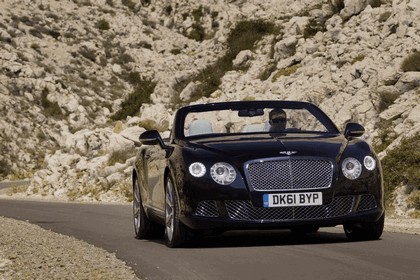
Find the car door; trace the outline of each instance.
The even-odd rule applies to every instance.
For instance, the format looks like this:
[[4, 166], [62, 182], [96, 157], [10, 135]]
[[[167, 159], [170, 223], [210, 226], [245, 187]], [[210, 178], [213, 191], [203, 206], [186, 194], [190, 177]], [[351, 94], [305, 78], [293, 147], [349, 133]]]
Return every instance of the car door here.
[[147, 150], [145, 154], [145, 168], [147, 171], [148, 176], [147, 178], [148, 198], [147, 200], [149, 205], [153, 210], [158, 212], [158, 214], [162, 214], [164, 210], [164, 203], [165, 199], [164, 194], [164, 180], [163, 180], [166, 163], [166, 159], [165, 158], [166, 152], [157, 145], [155, 146], [150, 146]]

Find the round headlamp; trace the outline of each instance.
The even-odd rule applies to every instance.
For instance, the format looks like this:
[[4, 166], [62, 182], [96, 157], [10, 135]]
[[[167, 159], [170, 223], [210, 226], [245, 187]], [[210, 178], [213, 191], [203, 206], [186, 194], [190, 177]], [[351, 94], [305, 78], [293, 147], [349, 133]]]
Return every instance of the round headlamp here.
[[353, 180], [357, 179], [360, 175], [362, 171], [362, 166], [360, 162], [357, 159], [353, 158], [349, 157], [351, 158], [346, 158], [342, 163], [342, 171], [345, 177], [349, 179]]
[[190, 164], [189, 169], [190, 174], [195, 177], [201, 177], [205, 175], [206, 171], [206, 167], [202, 163], [198, 162], [193, 162], [195, 163]]
[[215, 163], [210, 169], [210, 174], [213, 180], [218, 183], [222, 185], [226, 185], [230, 184], [235, 180], [236, 176], [236, 172], [232, 165], [222, 162], [218, 162], [220, 163]]
[[370, 156], [366, 156], [364, 159], [364, 164], [365, 168], [369, 170], [370, 171], [374, 170], [376, 166], [376, 162], [374, 158]]

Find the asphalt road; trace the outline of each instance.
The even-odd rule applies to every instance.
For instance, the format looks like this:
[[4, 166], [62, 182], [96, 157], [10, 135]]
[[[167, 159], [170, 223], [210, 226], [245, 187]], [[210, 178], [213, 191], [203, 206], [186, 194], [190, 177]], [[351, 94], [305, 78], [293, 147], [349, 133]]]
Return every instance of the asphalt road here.
[[134, 239], [130, 205], [114, 205], [5, 200], [0, 200], [0, 215], [28, 221], [47, 229], [81, 239], [111, 252], [115, 252], [117, 257], [127, 262], [141, 279], [254, 279], [393, 279], [419, 279], [420, 271], [420, 236], [394, 233], [384, 233], [382, 240], [365, 242], [348, 242], [341, 228], [321, 229], [318, 233], [309, 235], [304, 238], [296, 238], [287, 231], [253, 231], [225, 233], [221, 236], [204, 238], [196, 241], [187, 248], [169, 249], [159, 240], [142, 241]]

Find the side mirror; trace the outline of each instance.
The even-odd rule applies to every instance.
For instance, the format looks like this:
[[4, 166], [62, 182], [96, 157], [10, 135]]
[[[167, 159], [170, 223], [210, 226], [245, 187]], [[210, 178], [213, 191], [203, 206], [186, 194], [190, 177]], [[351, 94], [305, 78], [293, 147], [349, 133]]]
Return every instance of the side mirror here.
[[363, 135], [365, 131], [364, 127], [361, 125], [357, 123], [347, 123], [344, 131], [344, 135], [346, 138], [353, 137], [359, 137]]
[[166, 148], [166, 146], [163, 141], [158, 131], [156, 130], [149, 130], [142, 133], [139, 138], [141, 144], [146, 145], [155, 145], [159, 144], [162, 148]]

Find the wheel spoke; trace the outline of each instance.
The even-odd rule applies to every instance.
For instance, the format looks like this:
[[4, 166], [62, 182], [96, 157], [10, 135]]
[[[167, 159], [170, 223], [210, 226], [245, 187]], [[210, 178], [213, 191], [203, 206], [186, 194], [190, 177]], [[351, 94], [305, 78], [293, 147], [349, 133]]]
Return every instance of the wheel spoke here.
[[172, 240], [174, 232], [174, 203], [174, 199], [173, 186], [169, 178], [166, 185], [166, 192], [165, 205], [166, 203], [165, 210], [165, 227], [166, 233], [168, 240]]
[[140, 212], [140, 208], [136, 206], [133, 208], [133, 213], [135, 218], [139, 217]]
[[140, 200], [140, 196], [139, 198], [140, 194], [139, 196], [139, 190], [137, 186], [136, 186], [134, 190], [134, 200], [137, 204]]
[[167, 194], [166, 198], [166, 202], [167, 206], [169, 206], [172, 210], [173, 206], [173, 202], [171, 196], [170, 198], [170, 194]]

